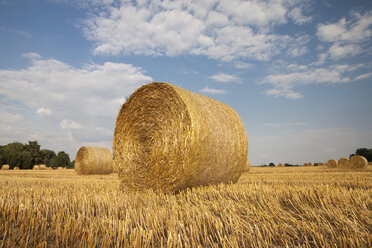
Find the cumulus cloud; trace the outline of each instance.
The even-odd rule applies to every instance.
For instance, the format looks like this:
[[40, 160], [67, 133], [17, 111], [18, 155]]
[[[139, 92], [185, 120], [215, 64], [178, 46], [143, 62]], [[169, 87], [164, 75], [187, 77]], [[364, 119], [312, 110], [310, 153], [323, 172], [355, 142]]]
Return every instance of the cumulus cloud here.
[[52, 111], [48, 108], [41, 108], [37, 109], [36, 113], [41, 116], [50, 116], [52, 115]]
[[[129, 64], [106, 62], [102, 64], [89, 63], [79, 69], [56, 59], [43, 59], [36, 53], [24, 55], [31, 60], [29, 66], [23, 69], [0, 70], [0, 92], [3, 96], [2, 102], [15, 102], [27, 111], [31, 111], [41, 116], [54, 116], [49, 118], [47, 123], [41, 123], [31, 118], [28, 119], [28, 124], [18, 125], [18, 130], [28, 129], [28, 134], [32, 133], [46, 139], [43, 142], [49, 142], [45, 134], [51, 133], [51, 140], [58, 139], [50, 130], [60, 130], [59, 135], [64, 142], [76, 142], [72, 145], [65, 144], [60, 147], [75, 147], [90, 141], [99, 142], [98, 138], [112, 139], [113, 128], [116, 116], [125, 98], [141, 85], [151, 82], [152, 78], [145, 75], [142, 69]], [[21, 117], [16, 115], [17, 111], [11, 111], [7, 118]]]
[[298, 99], [303, 97], [302, 94], [293, 90], [296, 86], [305, 84], [318, 83], [318, 84], [325, 83], [347, 83], [353, 80], [349, 77], [345, 73], [353, 71], [361, 67], [361, 65], [352, 66], [346, 65], [334, 65], [327, 68], [313, 68], [303, 67], [297, 68], [298, 70], [293, 72], [273, 74], [267, 76], [259, 83], [264, 84], [270, 84], [275, 87], [266, 91], [265, 93], [272, 96], [279, 97], [284, 97], [290, 99]]
[[310, 16], [304, 16], [301, 8], [297, 7], [296, 7], [292, 9], [288, 14], [293, 20], [295, 24], [302, 25], [308, 23], [312, 21], [312, 17]]
[[199, 91], [201, 92], [209, 94], [217, 94], [221, 95], [222, 94], [226, 94], [227, 92], [226, 90], [220, 89], [210, 88], [206, 86], [207, 87], [205, 87], [201, 90]]
[[351, 13], [349, 20], [345, 17], [341, 18], [337, 23], [319, 24], [317, 30], [317, 35], [318, 39], [331, 44], [327, 52], [321, 54], [317, 63], [319, 65], [323, 64], [327, 58], [334, 60], [338, 60], [347, 57], [351, 57], [360, 54], [365, 50], [364, 48], [370, 44], [372, 35], [372, 10], [363, 14], [355, 11]]
[[216, 74], [209, 77], [209, 78], [215, 81], [223, 83], [239, 82], [241, 81], [240, 78], [237, 77], [233, 75], [222, 73], [218, 73]]
[[[83, 30], [86, 37], [95, 42], [94, 49], [95, 54], [117, 55], [126, 54], [138, 54], [159, 56], [163, 55], [174, 56], [186, 54], [203, 55], [218, 60], [229, 61], [239, 58], [250, 58], [264, 61], [279, 53], [289, 42], [292, 37], [272, 33], [270, 27], [288, 22], [288, 12], [295, 22], [302, 24], [309, 21], [309, 17], [304, 16], [298, 1], [286, 0], [279, 1], [273, 0], [258, 1], [226, 0], [219, 1], [215, 0], [207, 1], [181, 0], [177, 1], [125, 1], [103, 8], [99, 8], [98, 12], [94, 13], [84, 22]], [[303, 53], [303, 49], [296, 53]]]

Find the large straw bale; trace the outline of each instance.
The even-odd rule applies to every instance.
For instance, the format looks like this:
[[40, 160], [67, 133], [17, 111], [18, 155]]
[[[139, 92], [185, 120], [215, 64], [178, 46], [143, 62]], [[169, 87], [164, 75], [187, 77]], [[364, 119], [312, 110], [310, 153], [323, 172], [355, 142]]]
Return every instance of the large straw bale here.
[[251, 164], [249, 160], [247, 159], [245, 170], [245, 172], [249, 172], [251, 167]]
[[227, 182], [237, 182], [246, 167], [248, 148], [248, 142], [244, 126], [238, 114], [229, 106], [213, 99], [189, 91], [170, 84], [157, 82], [143, 86], [135, 91], [123, 105], [118, 115], [115, 128], [113, 144], [114, 165], [125, 188], [132, 190], [151, 189], [166, 191], [175, 191], [189, 187]]
[[329, 161], [328, 159], [327, 166], [327, 167], [332, 168], [337, 168], [338, 166], [338, 162], [334, 159], [330, 159]]
[[284, 164], [283, 163], [279, 163], [278, 166], [279, 167], [284, 167]]
[[351, 168], [360, 169], [366, 168], [368, 166], [368, 162], [366, 158], [362, 156], [358, 155], [355, 155], [353, 156], [349, 159], [350, 165]]
[[1, 169], [4, 170], [9, 170], [9, 167], [11, 167], [7, 164], [3, 164], [5, 165], [2, 165]]
[[33, 168], [33, 170], [39, 170], [40, 168], [40, 166], [38, 165], [34, 165]]
[[75, 161], [75, 169], [78, 174], [109, 174], [113, 172], [112, 157], [111, 152], [107, 148], [97, 147], [83, 147], [78, 150]]
[[45, 164], [40, 164], [39, 166], [39, 170], [46, 170], [47, 168]]
[[350, 168], [350, 162], [348, 158], [340, 158], [338, 161], [338, 167], [341, 168]]

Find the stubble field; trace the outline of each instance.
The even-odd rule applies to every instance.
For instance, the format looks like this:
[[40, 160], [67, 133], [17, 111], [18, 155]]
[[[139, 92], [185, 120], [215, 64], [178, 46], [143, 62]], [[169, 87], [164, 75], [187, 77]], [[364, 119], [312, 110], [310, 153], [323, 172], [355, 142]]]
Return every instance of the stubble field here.
[[79, 176], [73, 170], [19, 171], [0, 171], [0, 247], [274, 247], [298, 246], [309, 247], [372, 247], [372, 170], [371, 165], [366, 171], [344, 171], [322, 167], [282, 168], [252, 168], [249, 173], [244, 173], [237, 184], [220, 185], [194, 188], [175, 194], [164, 194], [151, 191], [133, 193], [122, 191], [116, 174], [105, 176]]

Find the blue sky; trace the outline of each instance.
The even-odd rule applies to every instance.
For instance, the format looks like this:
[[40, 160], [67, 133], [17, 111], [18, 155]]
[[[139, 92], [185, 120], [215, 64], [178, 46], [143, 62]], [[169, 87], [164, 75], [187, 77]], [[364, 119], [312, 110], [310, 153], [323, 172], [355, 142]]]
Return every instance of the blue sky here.
[[360, 147], [372, 148], [372, 45], [372, 2], [368, 0], [341, 1], [331, 0], [308, 1], [292, 0], [243, 1], [237, 0], [179, 1], [49, 0], [0, 0], [0, 144], [16, 141], [38, 140], [43, 148], [67, 151], [73, 160], [77, 150], [82, 145], [111, 147], [116, 116], [122, 103], [139, 86], [154, 81], [168, 82], [227, 103], [237, 111], [245, 125], [249, 144], [249, 159], [253, 165], [284, 162], [294, 163], [319, 162], [347, 156]]

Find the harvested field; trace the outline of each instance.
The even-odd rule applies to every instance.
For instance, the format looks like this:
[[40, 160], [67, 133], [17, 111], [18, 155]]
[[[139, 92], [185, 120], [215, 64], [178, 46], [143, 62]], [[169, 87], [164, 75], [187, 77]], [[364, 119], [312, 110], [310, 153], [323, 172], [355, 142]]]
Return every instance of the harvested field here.
[[244, 173], [236, 184], [224, 184], [188, 189], [177, 194], [165, 194], [152, 191], [132, 192], [122, 192], [117, 174], [105, 175], [78, 175], [72, 170], [56, 170], [32, 171], [18, 170], [0, 171], [0, 247], [69, 247], [73, 246], [94, 247], [198, 247], [272, 247], [276, 246], [335, 247], [371, 247], [372, 241], [371, 227], [372, 195], [372, 169], [370, 165], [365, 171], [342, 171], [325, 167], [270, 167], [262, 168], [252, 167], [249, 173]]

